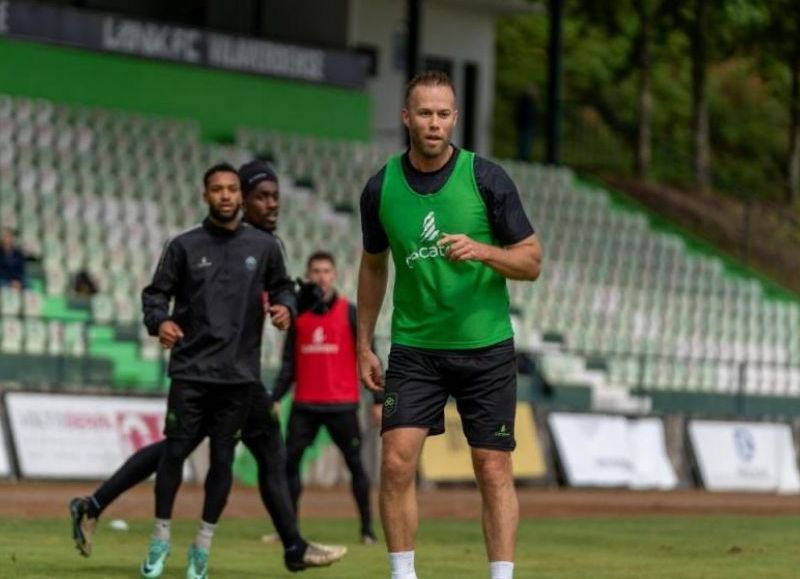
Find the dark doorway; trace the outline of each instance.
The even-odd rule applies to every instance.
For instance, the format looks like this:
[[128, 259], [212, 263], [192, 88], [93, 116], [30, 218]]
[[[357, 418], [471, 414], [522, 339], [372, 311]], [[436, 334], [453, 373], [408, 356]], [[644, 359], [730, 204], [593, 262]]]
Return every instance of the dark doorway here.
[[463, 137], [462, 146], [466, 149], [475, 151], [476, 142], [478, 103], [478, 75], [479, 73], [478, 64], [469, 62], [464, 65], [463, 94], [463, 109], [461, 112], [460, 118], [463, 128]]

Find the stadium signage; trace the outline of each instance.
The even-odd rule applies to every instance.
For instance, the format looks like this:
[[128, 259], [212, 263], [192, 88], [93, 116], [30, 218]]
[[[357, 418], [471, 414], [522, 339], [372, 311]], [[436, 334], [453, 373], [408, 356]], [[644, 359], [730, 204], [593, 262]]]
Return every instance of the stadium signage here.
[[730, 491], [752, 491], [796, 493], [800, 492], [800, 476], [796, 459], [796, 452], [790, 425], [777, 423], [731, 422], [692, 420], [689, 425], [689, 436], [693, 451], [704, 486], [709, 490]]
[[301, 49], [271, 42], [227, 36], [218, 34], [209, 34], [207, 40], [208, 51], [207, 55], [209, 64], [215, 67], [261, 74], [299, 78], [313, 82], [325, 82], [325, 52], [314, 49]]
[[202, 36], [199, 31], [188, 29], [142, 22], [109, 16], [103, 19], [102, 28], [102, 48], [106, 50], [122, 52], [148, 57], [179, 60], [191, 63], [200, 63], [202, 56], [199, 46]]
[[196, 65], [231, 71], [325, 84], [360, 90], [365, 86], [368, 64], [365, 56], [343, 51], [318, 49], [223, 34], [185, 27], [168, 25], [130, 18], [35, 3], [1, 0], [0, 5], [0, 35], [27, 40], [60, 44], [93, 50]]
[[667, 455], [663, 424], [659, 418], [627, 419], [621, 416], [563, 413], [555, 412], [547, 418], [567, 481], [570, 486], [589, 487], [614, 487], [671, 489], [677, 486], [677, 476]]
[[165, 404], [162, 399], [123, 397], [104, 397], [13, 392], [6, 395], [6, 406], [21, 477], [36, 478], [103, 478], [112, 473], [131, 453], [162, 438]]

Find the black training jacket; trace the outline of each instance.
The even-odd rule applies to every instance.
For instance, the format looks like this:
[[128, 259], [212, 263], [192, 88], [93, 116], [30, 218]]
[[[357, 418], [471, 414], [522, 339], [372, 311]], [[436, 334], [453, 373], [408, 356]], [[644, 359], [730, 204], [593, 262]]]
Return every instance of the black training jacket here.
[[[261, 341], [264, 321], [263, 292], [267, 292], [271, 304], [285, 304], [296, 318], [296, 303], [292, 282], [287, 275], [280, 247], [274, 237], [244, 223], [233, 231], [222, 228], [206, 219], [203, 223], [176, 236], [166, 246], [151, 282], [142, 292], [144, 323], [151, 335], [156, 336], [163, 321], [170, 319], [180, 326], [185, 336], [172, 348], [168, 372], [172, 379], [212, 383], [238, 384], [260, 382]], [[169, 310], [171, 298], [175, 300], [171, 316]]]

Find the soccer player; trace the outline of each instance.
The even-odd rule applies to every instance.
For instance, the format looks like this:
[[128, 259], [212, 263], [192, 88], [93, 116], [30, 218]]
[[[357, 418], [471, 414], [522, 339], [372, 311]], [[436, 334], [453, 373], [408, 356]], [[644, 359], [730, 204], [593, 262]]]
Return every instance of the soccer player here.
[[[418, 522], [415, 482], [417, 463], [426, 437], [444, 432], [444, 407], [450, 395], [455, 398], [472, 455], [473, 465], [482, 499], [483, 531], [492, 579], [512, 579], [518, 512], [510, 455], [515, 446], [516, 370], [506, 279], [535, 281], [540, 271], [541, 249], [513, 182], [498, 165], [450, 144], [457, 117], [454, 87], [446, 74], [426, 71], [408, 83], [402, 118], [408, 131], [410, 146], [406, 153], [390, 158], [382, 170], [368, 181], [361, 198], [363, 245], [357, 299], [359, 372], [367, 388], [384, 391], [380, 505], [393, 579], [415, 579], [414, 551]], [[385, 377], [378, 359], [370, 347], [387, 284], [388, 260], [391, 253], [396, 273], [393, 294], [392, 345]]]
[[[369, 497], [370, 484], [361, 459], [361, 434], [358, 415], [360, 392], [356, 356], [356, 313], [354, 305], [336, 292], [337, 273], [333, 254], [318, 250], [307, 259], [306, 278], [321, 288], [323, 295], [321, 300], [310, 310], [300, 314], [294, 326], [289, 330], [284, 347], [282, 366], [273, 391], [274, 400], [279, 401], [294, 383], [295, 387], [287, 432], [287, 472], [295, 513], [302, 489], [300, 477], [300, 463], [304, 453], [314, 440], [320, 428], [324, 425], [344, 457], [351, 474], [353, 495], [360, 515], [360, 537], [363, 544], [374, 544], [376, 539], [372, 526]], [[380, 420], [381, 399], [375, 398], [373, 421]]]
[[[297, 571], [308, 568], [327, 566], [342, 558], [346, 553], [346, 547], [322, 545], [306, 541], [299, 532], [286, 477], [286, 450], [280, 430], [279, 418], [272, 412], [273, 402], [265, 387], [259, 383], [253, 387], [253, 397], [250, 403], [251, 410], [242, 432], [242, 441], [257, 460], [259, 489], [262, 500], [270, 515], [284, 548], [284, 561], [288, 570]], [[100, 515], [121, 494], [154, 474], [167, 443], [162, 441], [143, 448], [136, 452], [108, 480], [103, 482], [90, 497], [76, 497], [70, 503], [73, 538], [80, 553], [88, 557], [91, 553], [92, 539]], [[277, 242], [282, 243], [275, 233], [279, 214], [280, 196], [277, 176], [268, 164], [255, 160], [239, 169], [244, 198], [244, 221], [249, 224], [273, 236]], [[194, 446], [200, 443], [200, 438], [195, 441]]]
[[261, 382], [260, 353], [263, 326], [262, 293], [268, 292], [271, 303], [269, 314], [276, 329], [287, 330], [296, 312], [296, 301], [279, 245], [271, 236], [240, 222], [239, 215], [242, 199], [238, 171], [227, 163], [209, 168], [204, 177], [204, 198], [210, 212], [202, 224], [176, 236], [166, 246], [150, 284], [142, 292], [144, 323], [151, 335], [157, 335], [162, 346], [172, 350], [168, 371], [171, 381], [168, 397], [165, 431], [166, 443], [156, 474], [155, 493], [155, 526], [148, 553], [140, 569], [143, 578], [161, 577], [170, 548], [170, 522], [175, 498], [182, 479], [183, 463], [203, 434], [208, 434], [210, 442], [210, 466], [205, 485], [205, 497], [200, 528], [188, 553], [187, 579], [205, 579], [212, 538], [232, 485], [232, 466], [235, 448], [249, 410], [254, 386]]

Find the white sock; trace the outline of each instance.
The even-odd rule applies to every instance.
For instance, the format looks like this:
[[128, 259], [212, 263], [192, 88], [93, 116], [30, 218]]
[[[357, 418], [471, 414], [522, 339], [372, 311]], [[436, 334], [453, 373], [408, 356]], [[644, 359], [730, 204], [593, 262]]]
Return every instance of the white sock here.
[[389, 553], [391, 572], [391, 579], [417, 579], [414, 563], [415, 551], [407, 551], [405, 552], [399, 552]]
[[161, 540], [170, 541], [170, 526], [171, 522], [170, 519], [160, 519], [156, 518], [155, 521], [153, 537]]
[[505, 561], [489, 562], [490, 574], [490, 579], [513, 579], [513, 575], [514, 563]]
[[211, 524], [201, 520], [201, 524], [195, 539], [194, 544], [197, 548], [205, 549], [206, 551], [210, 550], [212, 540], [217, 524]]

